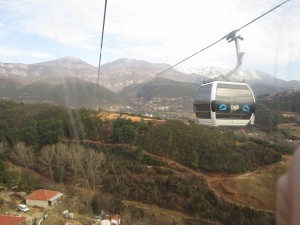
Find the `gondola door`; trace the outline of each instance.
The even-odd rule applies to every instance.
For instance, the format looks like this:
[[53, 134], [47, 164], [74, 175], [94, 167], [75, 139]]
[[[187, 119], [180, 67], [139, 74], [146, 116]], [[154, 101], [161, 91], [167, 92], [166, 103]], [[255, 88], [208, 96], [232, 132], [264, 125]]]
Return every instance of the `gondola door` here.
[[194, 101], [194, 111], [198, 120], [201, 124], [208, 125], [214, 125], [214, 120], [212, 117], [212, 113], [211, 106], [212, 98], [213, 92], [212, 94], [213, 87], [213, 83], [202, 84], [201, 86], [198, 90], [195, 96]]
[[215, 113], [216, 125], [227, 126], [244, 126], [248, 124], [254, 124], [255, 114], [254, 115], [255, 109], [255, 100], [254, 95], [251, 89], [248, 85], [244, 83], [222, 82], [216, 82], [216, 89], [215, 96], [212, 102], [212, 111]]

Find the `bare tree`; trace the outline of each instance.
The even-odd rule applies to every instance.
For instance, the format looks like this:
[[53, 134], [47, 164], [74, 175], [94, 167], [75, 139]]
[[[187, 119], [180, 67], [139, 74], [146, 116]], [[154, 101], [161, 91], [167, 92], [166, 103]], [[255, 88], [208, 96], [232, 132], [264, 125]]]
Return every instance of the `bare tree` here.
[[28, 170], [34, 165], [34, 151], [32, 147], [24, 145], [26, 144], [22, 142], [20, 143], [18, 143], [14, 146], [12, 151], [10, 155], [11, 159], [23, 166]]
[[53, 168], [54, 160], [56, 152], [56, 150], [55, 145], [47, 145], [43, 147], [41, 151], [41, 156], [39, 158], [40, 162], [46, 166], [49, 171], [51, 178], [52, 182], [54, 182], [53, 175]]
[[96, 186], [99, 184], [101, 184], [102, 179], [106, 172], [105, 167], [105, 162], [106, 162], [104, 153], [103, 152], [99, 152], [94, 149], [87, 149], [86, 152], [86, 163], [85, 161], [86, 167], [85, 165], [87, 175], [88, 175], [91, 187], [94, 192], [96, 191]]
[[88, 188], [90, 190], [94, 192], [96, 191], [97, 185], [101, 184], [102, 179], [105, 173], [105, 156], [103, 152], [99, 152], [95, 150], [90, 148], [86, 150], [83, 146], [75, 144], [71, 145], [67, 154], [68, 163], [70, 164], [70, 167], [74, 173], [80, 173], [83, 177]]
[[69, 151], [69, 147], [65, 144], [61, 143], [57, 143], [55, 146], [54, 164], [54, 165], [56, 169], [57, 177], [59, 177], [59, 180], [62, 181], [65, 173], [65, 169], [67, 165], [67, 155]]
[[54, 183], [54, 178], [55, 176], [56, 180], [63, 181], [65, 169], [67, 165], [67, 155], [69, 150], [68, 146], [62, 143], [56, 143], [58, 144], [48, 145], [44, 146], [41, 151], [41, 156], [40, 154], [39, 160], [49, 171], [51, 178], [51, 179]]
[[8, 143], [5, 141], [0, 141], [0, 154], [5, 154], [7, 151], [8, 147]]
[[66, 155], [66, 157], [70, 166], [72, 171], [76, 174], [79, 172], [83, 175], [85, 182], [89, 190], [90, 188], [89, 181], [85, 168], [85, 149], [83, 146], [76, 144], [72, 144], [71, 146], [70, 144], [69, 150]]

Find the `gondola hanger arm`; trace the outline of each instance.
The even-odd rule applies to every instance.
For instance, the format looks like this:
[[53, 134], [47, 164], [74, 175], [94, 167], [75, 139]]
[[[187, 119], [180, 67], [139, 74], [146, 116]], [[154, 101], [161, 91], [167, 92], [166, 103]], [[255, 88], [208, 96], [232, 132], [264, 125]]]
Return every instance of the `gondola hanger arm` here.
[[237, 59], [237, 63], [235, 67], [235, 68], [225, 75], [218, 76], [216, 80], [224, 80], [229, 81], [232, 76], [234, 76], [237, 72], [242, 64], [242, 59], [245, 53], [240, 51], [240, 47], [239, 42], [240, 40], [244, 40], [242, 39], [244, 38], [239, 35], [237, 35], [238, 30], [235, 30], [224, 36], [224, 37], [228, 42], [229, 43], [233, 41], [235, 42], [236, 51]]

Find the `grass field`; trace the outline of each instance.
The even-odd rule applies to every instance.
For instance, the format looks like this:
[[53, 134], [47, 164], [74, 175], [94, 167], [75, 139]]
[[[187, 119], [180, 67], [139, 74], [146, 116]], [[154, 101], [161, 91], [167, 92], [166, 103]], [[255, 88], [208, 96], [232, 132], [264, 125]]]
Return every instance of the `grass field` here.
[[[278, 128], [284, 131], [292, 137], [299, 138], [300, 140], [300, 125], [299, 125], [296, 123], [283, 123], [278, 125]], [[282, 113], [282, 116], [294, 118], [298, 121], [300, 121], [300, 113], [286, 112]]]
[[300, 120], [300, 113], [290, 112], [284, 112], [283, 111], [282, 116], [287, 117], [293, 117], [297, 119], [299, 122]]
[[300, 139], [300, 126], [295, 123], [283, 123], [285, 124], [280, 124], [279, 123], [278, 128], [283, 130], [291, 136], [296, 137]]
[[135, 122], [140, 122], [142, 119], [147, 122], [148, 121], [150, 121], [156, 123], [164, 123], [165, 121], [163, 120], [152, 118], [137, 116], [132, 116], [127, 114], [113, 113], [102, 112], [98, 114], [98, 117], [103, 120], [114, 120], [120, 118], [125, 119], [129, 119]]

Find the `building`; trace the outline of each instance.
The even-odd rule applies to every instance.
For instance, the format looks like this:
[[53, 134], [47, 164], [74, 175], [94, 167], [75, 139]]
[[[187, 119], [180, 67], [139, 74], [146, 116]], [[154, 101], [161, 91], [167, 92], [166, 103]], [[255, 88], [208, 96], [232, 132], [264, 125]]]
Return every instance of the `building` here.
[[25, 225], [25, 223], [26, 217], [20, 216], [16, 216], [4, 215], [0, 215], [0, 225]]
[[54, 205], [63, 195], [62, 193], [55, 191], [41, 189], [31, 193], [30, 195], [26, 197], [26, 205], [29, 206], [37, 206], [46, 208], [47, 207]]
[[296, 92], [299, 90], [295, 87], [289, 87], [287, 92], [290, 93]]
[[120, 215], [116, 214], [116, 215], [112, 217], [112, 216], [107, 215], [105, 216], [106, 218], [100, 221], [100, 225], [119, 225], [121, 221], [121, 219]]

